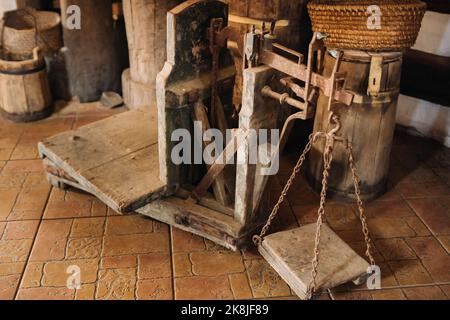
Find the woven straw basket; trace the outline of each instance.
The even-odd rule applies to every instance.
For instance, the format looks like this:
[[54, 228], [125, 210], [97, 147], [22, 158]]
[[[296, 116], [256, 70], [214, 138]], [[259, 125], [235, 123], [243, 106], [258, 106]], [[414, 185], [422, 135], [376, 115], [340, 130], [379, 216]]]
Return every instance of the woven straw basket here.
[[3, 49], [10, 59], [19, 60], [28, 59], [32, 57], [32, 52], [35, 47], [39, 47], [41, 51], [44, 55], [50, 54], [62, 47], [61, 21], [59, 14], [52, 12], [44, 11], [40, 11], [30, 8], [25, 8], [6, 13], [3, 20], [0, 24]]
[[[308, 4], [308, 9], [311, 19], [314, 31], [324, 33], [327, 35], [325, 42], [327, 46], [331, 48], [346, 49], [380, 51], [399, 51], [413, 46], [417, 38], [421, 25], [422, 19], [426, 10], [426, 4], [417, 0], [314, 0]], [[367, 9], [373, 5], [378, 6], [381, 10], [379, 29], [373, 29], [369, 28], [368, 24], [371, 14]]]

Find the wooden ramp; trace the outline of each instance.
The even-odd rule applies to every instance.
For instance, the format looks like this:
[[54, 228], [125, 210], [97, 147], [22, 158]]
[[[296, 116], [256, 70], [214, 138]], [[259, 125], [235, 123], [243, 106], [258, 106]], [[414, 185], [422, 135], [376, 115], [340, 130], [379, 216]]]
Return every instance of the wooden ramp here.
[[[258, 250], [261, 254], [277, 272], [290, 286], [300, 298], [305, 299], [311, 279], [312, 262], [315, 243], [316, 229], [316, 224], [310, 224], [305, 226], [291, 230], [276, 233], [265, 237]], [[324, 224], [321, 231], [321, 243], [319, 248], [320, 252], [317, 278], [316, 279], [316, 286], [318, 291], [338, 286], [341, 284], [351, 281], [358, 283], [360, 279], [365, 277], [369, 264], [363, 259], [341, 239], [326, 225]]]
[[47, 139], [39, 143], [38, 148], [49, 173], [54, 175], [60, 183], [65, 183], [86, 191], [94, 195], [114, 210], [125, 213], [141, 207], [164, 192], [165, 186], [159, 179], [158, 142], [157, 113], [155, 108], [145, 108], [126, 112], [88, 125], [72, 131], [65, 132]]

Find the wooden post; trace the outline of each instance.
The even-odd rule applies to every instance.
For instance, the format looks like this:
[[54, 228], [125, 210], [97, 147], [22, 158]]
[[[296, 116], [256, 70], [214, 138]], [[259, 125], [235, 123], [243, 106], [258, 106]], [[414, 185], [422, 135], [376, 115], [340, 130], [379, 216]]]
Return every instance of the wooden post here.
[[[225, 181], [224, 171], [217, 176], [212, 185], [213, 189], [214, 195], [218, 202], [225, 206], [229, 205], [231, 202], [231, 196], [229, 193], [229, 189], [227, 189]], [[204, 131], [211, 129], [207, 113], [206, 108], [202, 102], [198, 102], [193, 106], [193, 110], [192, 115], [194, 121], [198, 121], [202, 123], [203, 129]], [[203, 141], [197, 141], [194, 143], [199, 143], [203, 145], [203, 148], [206, 148], [209, 144], [201, 139]], [[212, 165], [207, 165], [207, 169], [208, 171]]]
[[166, 60], [166, 36], [167, 12], [178, 4], [184, 0], [123, 0], [123, 6], [126, 25], [128, 44], [130, 59], [130, 68], [125, 71], [122, 76], [123, 92], [126, 105], [130, 108], [145, 106], [149, 107], [155, 104], [156, 100], [156, 77], [163, 67]]
[[[265, 65], [260, 67], [248, 69], [244, 71], [244, 96], [242, 108], [240, 115], [239, 127], [254, 130], [257, 135], [259, 129], [277, 129], [277, 117], [280, 107], [279, 102], [273, 99], [264, 97], [261, 93], [262, 88], [268, 84], [275, 85], [274, 79], [279, 73]], [[260, 169], [262, 169], [261, 165], [251, 163], [249, 156], [252, 138], [250, 135], [245, 144], [238, 149], [238, 161], [241, 159], [246, 161], [237, 164], [236, 175], [235, 219], [245, 225], [253, 221], [259, 208], [269, 176], [262, 174]], [[260, 215], [259, 219], [264, 220], [264, 215]], [[272, 147], [270, 151], [274, 151], [276, 147]], [[257, 145], [260, 146], [259, 140]]]
[[[67, 48], [66, 52], [66, 62], [70, 91], [73, 96], [79, 96], [81, 102], [86, 102], [98, 100], [104, 91], [112, 91], [121, 92], [121, 74], [124, 67], [124, 61], [121, 61], [114, 35], [115, 32], [113, 24], [112, 13], [112, 4], [110, 0], [61, 0], [61, 7], [64, 43]], [[72, 13], [68, 14], [67, 10], [70, 5], [77, 5], [81, 10], [81, 30], [74, 29], [70, 30], [67, 26], [67, 22]]]

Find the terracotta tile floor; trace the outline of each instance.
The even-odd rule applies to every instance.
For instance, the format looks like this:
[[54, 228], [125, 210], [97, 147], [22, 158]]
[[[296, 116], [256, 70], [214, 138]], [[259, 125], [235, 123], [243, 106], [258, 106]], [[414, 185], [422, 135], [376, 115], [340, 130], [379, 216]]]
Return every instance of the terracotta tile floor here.
[[[76, 191], [63, 191], [51, 188], [45, 179], [35, 145], [40, 139], [108, 116], [121, 110], [110, 111], [93, 104], [83, 105], [72, 103], [47, 120], [31, 124], [14, 124], [0, 119], [0, 299], [276, 299], [296, 299], [290, 289], [255, 251], [230, 252], [204, 239], [137, 215], [119, 216], [93, 197]], [[382, 271], [382, 290], [369, 291], [363, 286], [344, 285], [321, 295], [319, 299], [450, 299], [450, 150], [428, 141], [397, 132], [392, 157], [389, 192], [380, 199], [367, 205], [368, 223], [374, 242], [376, 260]], [[283, 205], [276, 229], [292, 227], [315, 221], [318, 198], [300, 178], [295, 184], [296, 193], [291, 193], [287, 203]], [[329, 203], [328, 222], [338, 234], [363, 256], [364, 247], [355, 209], [347, 204]], [[295, 156], [285, 156], [280, 174], [273, 182], [274, 194], [278, 193], [295, 161]], [[75, 291], [67, 288], [67, 268], [75, 265], [81, 268], [82, 287]]]

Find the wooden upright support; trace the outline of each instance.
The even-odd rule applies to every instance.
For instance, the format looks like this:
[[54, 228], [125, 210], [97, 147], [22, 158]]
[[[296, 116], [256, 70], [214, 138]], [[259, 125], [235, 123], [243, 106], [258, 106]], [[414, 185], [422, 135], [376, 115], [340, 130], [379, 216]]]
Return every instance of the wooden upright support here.
[[[246, 142], [242, 147], [238, 149], [238, 159], [245, 160], [237, 164], [236, 183], [235, 217], [238, 221], [244, 224], [250, 222], [256, 216], [264, 191], [269, 176], [262, 174], [262, 166], [251, 162], [249, 158], [250, 149], [255, 138], [254, 133], [258, 134], [260, 129], [267, 129], [270, 136], [270, 129], [277, 129], [277, 121], [280, 104], [276, 100], [262, 96], [261, 90], [268, 84], [276, 85], [270, 82], [277, 73], [277, 72], [269, 67], [263, 66], [255, 68], [244, 70], [244, 87], [243, 103], [240, 115], [240, 127], [254, 130], [246, 140]], [[275, 151], [275, 146], [269, 146], [268, 151]], [[262, 145], [257, 141], [257, 145], [259, 149]]]

